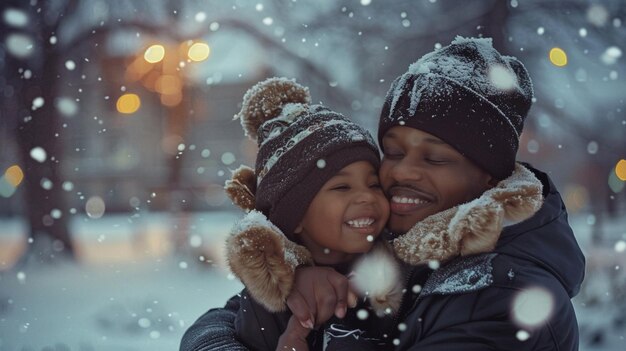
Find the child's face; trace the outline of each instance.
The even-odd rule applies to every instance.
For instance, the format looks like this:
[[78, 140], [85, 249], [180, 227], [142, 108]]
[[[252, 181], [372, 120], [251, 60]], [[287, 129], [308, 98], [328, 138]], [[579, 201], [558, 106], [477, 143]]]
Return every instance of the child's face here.
[[388, 226], [392, 232], [405, 233], [418, 222], [429, 216], [475, 198], [491, 187], [492, 177], [449, 145], [432, 135], [413, 128], [400, 126], [389, 129], [383, 137], [382, 147], [384, 154], [380, 172], [381, 182], [390, 202], [391, 213]]
[[346, 166], [324, 184], [311, 203], [300, 225], [296, 230], [296, 234], [311, 252], [315, 261], [322, 264], [331, 264], [343, 262], [351, 259], [354, 255], [369, 251], [373, 244], [374, 239], [379, 236], [389, 218], [389, 204], [382, 190], [378, 177], [378, 172], [369, 162], [359, 161]]

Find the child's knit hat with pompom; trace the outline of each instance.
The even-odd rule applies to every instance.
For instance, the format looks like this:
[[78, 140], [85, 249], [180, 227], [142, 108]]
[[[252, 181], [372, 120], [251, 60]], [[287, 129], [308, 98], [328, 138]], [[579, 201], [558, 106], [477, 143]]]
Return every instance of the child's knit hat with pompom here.
[[270, 78], [254, 86], [245, 94], [241, 110], [234, 118], [240, 118], [246, 135], [257, 142], [259, 147], [254, 174], [235, 175], [225, 189], [233, 199], [239, 196], [236, 192], [242, 193], [233, 184], [250, 183], [244, 188], [250, 196], [244, 201], [236, 201], [240, 206], [259, 210], [287, 236], [292, 237], [293, 232], [301, 221], [311, 202], [322, 186], [345, 166], [358, 161], [368, 161], [377, 169], [380, 161], [378, 149], [373, 138], [367, 131], [344, 116], [321, 105], [310, 105], [310, 97], [308, 89], [286, 78]]

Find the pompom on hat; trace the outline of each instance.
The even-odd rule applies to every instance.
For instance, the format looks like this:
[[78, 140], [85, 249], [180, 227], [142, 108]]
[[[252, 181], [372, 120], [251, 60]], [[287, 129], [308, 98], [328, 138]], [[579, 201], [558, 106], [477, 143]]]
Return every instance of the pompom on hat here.
[[245, 94], [241, 111], [234, 117], [240, 119], [246, 135], [257, 142], [259, 148], [253, 176], [250, 169], [241, 168], [235, 172], [232, 180], [226, 184], [226, 191], [234, 202], [247, 209], [255, 209], [260, 211], [286, 235], [291, 238], [294, 230], [299, 225], [311, 202], [324, 183], [346, 166], [357, 161], [368, 161], [378, 169], [380, 159], [379, 152], [374, 140], [368, 132], [344, 116], [320, 105], [310, 105], [311, 100], [308, 89], [287, 78], [271, 78], [257, 84]]
[[502, 55], [493, 48], [491, 39], [457, 37], [450, 45], [425, 55], [409, 67], [408, 71], [395, 80], [386, 96], [379, 122], [378, 138], [381, 146], [384, 134], [393, 126], [407, 126], [432, 134], [447, 143], [497, 179], [503, 179], [511, 175], [515, 167], [515, 160], [525, 119], [532, 103], [533, 93], [532, 83], [527, 71], [521, 62], [513, 57]]
[[[310, 104], [311, 100], [308, 88], [294, 82], [296, 81], [281, 78], [271, 78], [259, 83], [248, 90], [244, 96], [241, 111], [234, 117], [240, 119], [244, 130], [244, 134], [254, 140], [258, 140], [257, 132], [262, 124], [267, 121], [280, 117], [283, 109], [290, 104], [294, 106]], [[293, 119], [298, 115], [285, 113], [283, 117], [291, 116]]]

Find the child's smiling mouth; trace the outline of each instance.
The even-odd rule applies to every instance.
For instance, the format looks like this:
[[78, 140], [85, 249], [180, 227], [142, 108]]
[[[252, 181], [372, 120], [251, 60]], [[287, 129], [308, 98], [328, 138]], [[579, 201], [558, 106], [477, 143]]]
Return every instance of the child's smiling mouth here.
[[346, 223], [350, 226], [354, 228], [362, 228], [367, 227], [374, 223], [376, 219], [369, 217], [361, 217], [363, 218], [359, 218], [347, 221]]
[[351, 230], [355, 231], [360, 234], [367, 235], [374, 234], [377, 230], [377, 225], [376, 227], [377, 221], [375, 217], [369, 216], [363, 216], [365, 217], [360, 217], [349, 220], [343, 223], [351, 229]]

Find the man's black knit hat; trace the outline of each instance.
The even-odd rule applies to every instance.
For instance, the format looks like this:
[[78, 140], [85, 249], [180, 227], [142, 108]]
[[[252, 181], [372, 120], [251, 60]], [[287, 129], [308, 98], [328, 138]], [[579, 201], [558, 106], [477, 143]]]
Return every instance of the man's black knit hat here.
[[345, 166], [358, 161], [369, 161], [377, 170], [380, 160], [379, 151], [372, 136], [364, 129], [342, 115], [320, 105], [309, 105], [310, 99], [308, 89], [290, 80], [283, 78], [270, 78], [252, 87], [245, 95], [241, 111], [236, 117], [240, 118], [247, 135], [257, 141], [259, 148], [255, 168], [256, 181], [255, 208], [265, 214], [269, 220], [290, 237], [303, 218], [311, 202], [322, 186]]
[[493, 48], [491, 39], [482, 39], [457, 37], [450, 45], [427, 54], [410, 66], [408, 71], [394, 81], [386, 97], [379, 121], [378, 139], [382, 148], [382, 137], [393, 126], [408, 126], [437, 136], [497, 179], [504, 179], [513, 172], [520, 136], [525, 118], [532, 103], [533, 93], [532, 83], [527, 71], [520, 61], [513, 57], [503, 56]]

